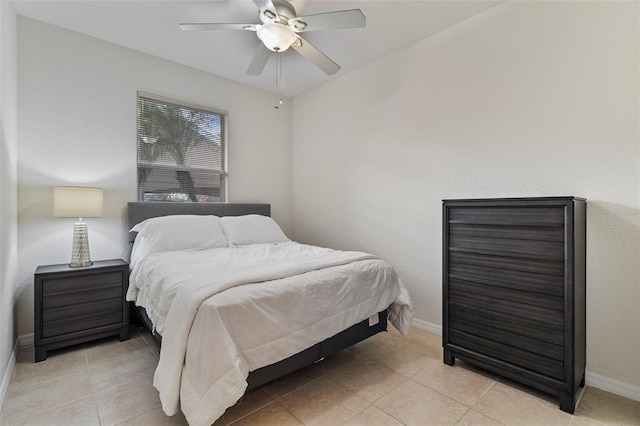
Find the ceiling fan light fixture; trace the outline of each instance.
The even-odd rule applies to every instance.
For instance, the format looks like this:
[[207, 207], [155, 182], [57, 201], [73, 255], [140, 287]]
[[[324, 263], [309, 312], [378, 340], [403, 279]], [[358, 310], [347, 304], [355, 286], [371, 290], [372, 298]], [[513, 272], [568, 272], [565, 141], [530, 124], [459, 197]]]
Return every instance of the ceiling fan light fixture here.
[[294, 31], [287, 25], [277, 22], [272, 22], [263, 25], [257, 30], [257, 34], [260, 39], [269, 50], [276, 52], [281, 52], [285, 51], [296, 41], [297, 37]]

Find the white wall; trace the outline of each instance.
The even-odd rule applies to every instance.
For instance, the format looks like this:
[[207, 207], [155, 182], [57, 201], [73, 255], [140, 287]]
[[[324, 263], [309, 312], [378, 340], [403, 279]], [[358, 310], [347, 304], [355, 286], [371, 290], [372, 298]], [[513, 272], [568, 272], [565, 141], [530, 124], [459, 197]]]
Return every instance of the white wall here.
[[17, 90], [17, 49], [16, 16], [12, 2], [2, 1], [0, 5], [0, 406], [1, 408], [10, 376], [13, 350], [16, 339], [14, 316], [14, 308], [17, 280], [17, 201]]
[[293, 118], [293, 196], [294, 238], [305, 242], [374, 252], [394, 264], [408, 286], [416, 306], [417, 319], [441, 325], [441, 199], [464, 198], [576, 195], [588, 198], [587, 309], [587, 370], [640, 390], [640, 370], [637, 366], [640, 349], [640, 146], [639, 124], [640, 40], [639, 4], [635, 2], [507, 2], [463, 23], [294, 99]]
[[52, 217], [52, 187], [63, 184], [97, 186], [105, 189], [105, 210], [103, 218], [89, 218], [91, 256], [94, 260], [124, 257], [126, 248], [125, 206], [128, 201], [136, 201], [136, 90], [176, 99], [229, 111], [229, 202], [267, 202], [272, 204], [272, 215], [288, 233], [291, 229], [291, 114], [289, 101], [280, 111], [273, 109], [275, 96], [234, 82], [77, 33], [25, 18], [18, 17], [18, 133], [20, 141], [18, 161], [19, 279], [21, 290], [18, 308], [18, 335], [33, 333], [33, 274], [37, 265], [68, 263], [70, 258], [73, 219], [56, 219]]

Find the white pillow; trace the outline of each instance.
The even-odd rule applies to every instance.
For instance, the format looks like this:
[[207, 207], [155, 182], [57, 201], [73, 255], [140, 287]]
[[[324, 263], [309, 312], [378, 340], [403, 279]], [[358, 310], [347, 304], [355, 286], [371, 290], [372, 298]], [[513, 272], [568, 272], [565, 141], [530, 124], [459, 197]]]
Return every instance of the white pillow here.
[[138, 232], [134, 244], [131, 255], [130, 267], [133, 268], [138, 261], [144, 257], [158, 252], [194, 248], [213, 248], [228, 247], [227, 241], [220, 224], [220, 217], [209, 215], [171, 215], [148, 219], [134, 226], [130, 232]]
[[220, 222], [227, 238], [229, 245], [261, 244], [266, 243], [288, 242], [290, 241], [275, 221], [270, 216], [255, 215], [233, 216], [220, 217]]

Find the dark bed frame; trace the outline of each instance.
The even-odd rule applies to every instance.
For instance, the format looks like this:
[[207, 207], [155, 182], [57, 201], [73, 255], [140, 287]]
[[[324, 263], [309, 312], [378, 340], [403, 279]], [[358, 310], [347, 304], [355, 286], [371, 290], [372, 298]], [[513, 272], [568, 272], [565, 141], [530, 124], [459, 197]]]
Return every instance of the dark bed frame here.
[[[368, 319], [356, 324], [329, 338], [286, 359], [250, 372], [247, 380], [248, 384], [247, 390], [252, 389], [304, 367], [321, 360], [325, 357], [350, 346], [387, 329], [387, 311], [378, 312], [379, 322], [371, 327]], [[181, 203], [159, 202], [148, 203], [136, 202], [129, 202], [127, 212], [129, 230], [138, 223], [150, 218], [162, 216], [184, 214], [227, 216], [236, 216], [250, 214], [258, 214], [270, 217], [270, 204], [214, 203]], [[157, 343], [161, 344], [162, 337], [153, 331], [152, 323], [143, 308], [134, 306], [133, 301], [131, 305], [142, 323], [151, 331]], [[133, 243], [136, 233], [132, 232], [129, 237], [129, 242]]]

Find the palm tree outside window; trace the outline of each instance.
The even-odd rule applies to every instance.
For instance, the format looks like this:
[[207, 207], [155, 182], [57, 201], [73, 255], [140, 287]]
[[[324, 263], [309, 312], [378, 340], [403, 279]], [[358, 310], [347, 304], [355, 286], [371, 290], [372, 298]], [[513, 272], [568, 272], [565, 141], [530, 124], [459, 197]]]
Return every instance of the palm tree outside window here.
[[226, 202], [226, 175], [224, 154], [226, 142], [226, 112], [206, 108], [169, 100], [152, 95], [138, 93], [137, 104], [137, 153], [138, 175], [138, 201], [209, 202]]

